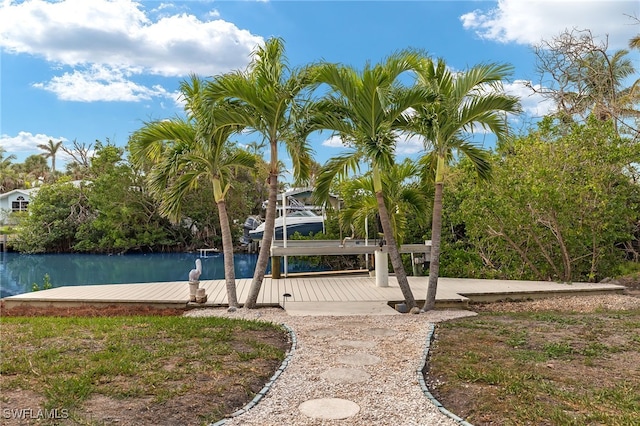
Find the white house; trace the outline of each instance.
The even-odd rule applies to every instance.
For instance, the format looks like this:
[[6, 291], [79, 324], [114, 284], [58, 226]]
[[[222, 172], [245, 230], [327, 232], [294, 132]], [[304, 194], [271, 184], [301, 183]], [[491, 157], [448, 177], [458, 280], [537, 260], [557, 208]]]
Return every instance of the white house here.
[[0, 224], [5, 223], [10, 213], [15, 212], [26, 211], [31, 198], [39, 188], [32, 188], [30, 189], [17, 189], [1, 194], [0, 195]]

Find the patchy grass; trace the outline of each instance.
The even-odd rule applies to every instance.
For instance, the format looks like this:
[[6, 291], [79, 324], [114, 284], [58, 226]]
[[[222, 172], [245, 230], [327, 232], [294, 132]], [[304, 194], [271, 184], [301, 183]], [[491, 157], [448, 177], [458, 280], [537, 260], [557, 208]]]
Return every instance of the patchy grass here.
[[[133, 316], [107, 317], [1, 317], [0, 403], [3, 410], [34, 410], [27, 416], [35, 416], [38, 410], [57, 413], [59, 418], [48, 424], [159, 424], [176, 425], [208, 424], [222, 418], [250, 401], [268, 380], [283, 360], [288, 346], [286, 332], [278, 326], [261, 322], [210, 317], [204, 318], [191, 318], [175, 316]], [[3, 416], [7, 424], [26, 424], [15, 422]]]
[[640, 309], [627, 311], [597, 311], [589, 313], [578, 313], [553, 311], [533, 312], [480, 312], [478, 316], [465, 318], [439, 324], [435, 340], [430, 352], [428, 379], [433, 394], [448, 409], [475, 425], [640, 425]]

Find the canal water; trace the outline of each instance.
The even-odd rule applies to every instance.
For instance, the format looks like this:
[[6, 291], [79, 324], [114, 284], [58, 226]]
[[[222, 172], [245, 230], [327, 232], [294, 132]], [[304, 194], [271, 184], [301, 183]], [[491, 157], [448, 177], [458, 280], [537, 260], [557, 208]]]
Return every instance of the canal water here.
[[[47, 273], [52, 287], [106, 284], [163, 282], [170, 281], [188, 281], [189, 271], [195, 268], [195, 260], [199, 258], [198, 253], [142, 254], [114, 255], [70, 254], [47, 254], [29, 255], [0, 252], [0, 298], [30, 292], [34, 283], [43, 288], [44, 277]], [[201, 259], [203, 271], [200, 280], [224, 279], [223, 255], [219, 253]], [[257, 254], [234, 254], [236, 278], [252, 278], [257, 260]], [[318, 270], [305, 262], [289, 260], [289, 272]]]

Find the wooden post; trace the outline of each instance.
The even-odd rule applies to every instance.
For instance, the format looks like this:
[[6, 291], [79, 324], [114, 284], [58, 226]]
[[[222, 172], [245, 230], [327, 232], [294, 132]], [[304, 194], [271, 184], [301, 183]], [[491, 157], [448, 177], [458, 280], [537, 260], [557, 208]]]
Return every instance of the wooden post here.
[[280, 259], [282, 259], [278, 256], [272, 256], [271, 259], [271, 265], [272, 279], [280, 279], [281, 277], [280, 264]]

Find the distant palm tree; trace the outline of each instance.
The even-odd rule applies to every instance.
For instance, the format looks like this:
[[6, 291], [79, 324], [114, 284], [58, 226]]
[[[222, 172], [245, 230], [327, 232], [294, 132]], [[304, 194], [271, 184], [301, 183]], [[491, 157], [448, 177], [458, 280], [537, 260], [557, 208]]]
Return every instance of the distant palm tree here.
[[77, 162], [72, 160], [72, 161], [68, 162], [65, 167], [67, 175], [71, 176], [72, 179], [77, 180], [83, 179], [88, 174], [88, 170], [81, 165], [81, 164]]
[[18, 171], [24, 173], [24, 180], [33, 186], [37, 186], [46, 180], [47, 177], [50, 173], [50, 169], [44, 156], [36, 154], [34, 154], [27, 157], [23, 163], [15, 166], [20, 166]]
[[412, 124], [416, 133], [424, 137], [426, 153], [421, 161], [431, 170], [435, 185], [432, 224], [432, 244], [428, 292], [423, 310], [430, 310], [434, 308], [438, 280], [441, 238], [442, 203], [443, 187], [447, 164], [454, 158], [454, 152], [462, 153], [468, 157], [480, 178], [488, 179], [491, 171], [488, 152], [466, 140], [465, 133], [474, 131], [474, 126], [481, 126], [502, 138], [507, 134], [506, 112], [519, 112], [519, 104], [517, 98], [503, 94], [501, 87], [502, 80], [510, 73], [511, 67], [506, 65], [492, 64], [477, 65], [466, 71], [458, 73], [451, 72], [442, 59], [435, 61], [427, 57], [418, 69], [418, 84], [437, 96], [435, 101], [426, 103], [415, 110]]
[[272, 38], [254, 51], [252, 60], [246, 70], [233, 72], [216, 77], [207, 86], [205, 90], [207, 98], [214, 103], [224, 102], [225, 107], [221, 112], [222, 120], [232, 126], [240, 125], [247, 130], [260, 134], [268, 144], [270, 156], [269, 167], [269, 191], [265, 222], [265, 230], [250, 290], [245, 304], [246, 308], [255, 308], [268, 263], [271, 243], [274, 234], [280, 166], [278, 154], [278, 147], [280, 143], [284, 144], [293, 162], [295, 176], [298, 181], [305, 181], [309, 176], [310, 150], [306, 140], [293, 137], [300, 97], [306, 86], [304, 71], [290, 70], [286, 62], [283, 39]]
[[56, 155], [62, 144], [62, 141], [54, 142], [50, 138], [47, 144], [39, 144], [36, 146], [46, 152], [41, 155], [45, 158], [51, 158], [51, 164], [52, 174], [55, 175], [56, 170], [55, 163]]
[[593, 52], [585, 57], [582, 78], [585, 85], [585, 94], [578, 106], [601, 120], [613, 120], [616, 131], [624, 116], [639, 116], [633, 104], [625, 105], [627, 99], [624, 95], [630, 92], [623, 85], [627, 78], [635, 74], [635, 69], [631, 60], [628, 56], [628, 50], [619, 50], [610, 55], [606, 55], [599, 52]]
[[4, 158], [4, 153], [7, 151], [2, 147], [0, 147], [0, 192], [6, 192], [16, 188], [16, 173], [12, 166], [13, 166], [12, 161], [16, 160], [16, 156], [12, 154]]
[[362, 165], [370, 167], [377, 207], [394, 272], [408, 307], [415, 308], [415, 302], [400, 255], [386, 200], [385, 178], [394, 167], [396, 143], [399, 137], [398, 129], [406, 125], [411, 108], [416, 108], [431, 97], [424, 90], [401, 87], [398, 79], [403, 73], [413, 70], [423, 57], [417, 52], [403, 51], [390, 56], [385, 62], [372, 66], [368, 64], [361, 73], [348, 66], [326, 63], [317, 64], [314, 68], [314, 83], [330, 86], [329, 94], [308, 108], [316, 114], [308, 120], [306, 132], [324, 129], [334, 131], [351, 149], [327, 161], [316, 181], [316, 193], [320, 200], [327, 200], [334, 178], [345, 178], [350, 171], [358, 171]]
[[130, 144], [130, 152], [135, 163], [140, 166], [151, 165], [148, 181], [149, 187], [153, 194], [161, 200], [160, 212], [175, 221], [179, 220], [186, 195], [200, 185], [203, 181], [211, 184], [218, 211], [221, 229], [228, 305], [233, 308], [238, 307], [233, 256], [233, 241], [226, 206], [226, 196], [231, 186], [231, 174], [238, 168], [250, 168], [254, 166], [256, 157], [246, 151], [231, 147], [228, 142], [230, 135], [239, 129], [231, 126], [216, 126], [217, 113], [220, 109], [219, 105], [208, 105], [203, 102], [202, 96], [203, 82], [193, 75], [190, 82], [182, 82], [181, 90], [186, 102], [187, 120], [179, 118], [150, 122], [133, 134]]

